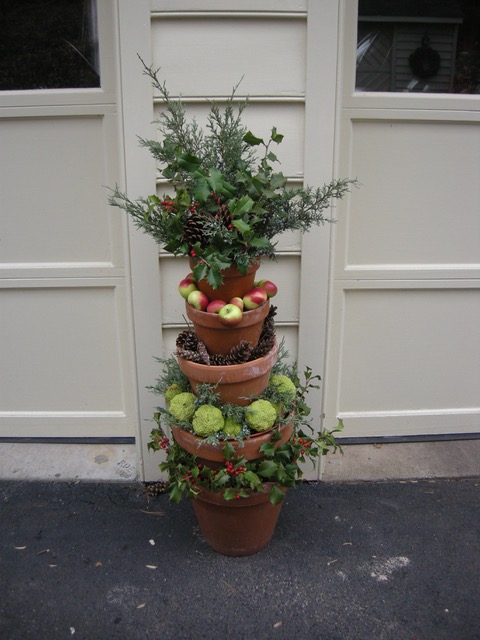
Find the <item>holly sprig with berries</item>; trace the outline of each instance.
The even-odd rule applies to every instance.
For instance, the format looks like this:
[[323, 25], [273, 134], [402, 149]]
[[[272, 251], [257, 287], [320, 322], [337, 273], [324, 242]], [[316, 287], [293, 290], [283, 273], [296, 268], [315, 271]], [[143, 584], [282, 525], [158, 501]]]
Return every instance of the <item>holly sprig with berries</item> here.
[[[303, 379], [299, 376], [296, 366], [286, 362], [289, 353], [282, 347], [279, 359], [274, 368], [275, 373], [282, 372], [295, 382], [296, 396], [288, 401], [288, 396], [268, 387], [264, 395], [283, 406], [282, 417], [272, 430], [270, 440], [260, 447], [264, 458], [256, 460], [246, 460], [239, 448], [235, 449], [231, 439], [205, 438], [205, 442], [216, 445], [222, 453], [224, 463], [218, 468], [210, 468], [197, 460], [197, 456], [190, 454], [167, 435], [166, 429], [175, 423], [167, 409], [160, 407], [154, 416], [156, 426], [151, 433], [151, 439], [148, 445], [149, 450], [163, 452], [166, 456], [160, 464], [160, 470], [169, 474], [168, 492], [172, 501], [178, 502], [184, 497], [194, 498], [203, 487], [215, 492], [223, 492], [226, 500], [238, 499], [249, 496], [252, 491], [263, 491], [268, 482], [270, 500], [274, 505], [284, 499], [283, 489], [296, 486], [303, 476], [302, 465], [309, 461], [314, 465], [321, 456], [341, 449], [334, 436], [344, 428], [341, 419], [332, 430], [324, 429], [315, 435], [311, 425], [310, 410], [307, 401], [308, 392], [318, 388], [319, 377], [307, 366], [303, 372]], [[163, 394], [173, 385], [185, 386], [185, 382], [174, 360], [161, 360], [164, 365], [164, 374], [155, 387], [149, 388], [154, 392]], [[213, 386], [204, 384], [200, 388], [200, 394], [195, 402], [218, 405], [227, 415], [232, 408], [236, 421], [241, 420], [242, 407], [230, 405], [220, 405]], [[293, 434], [286, 443], [277, 444], [281, 436], [280, 425], [287, 422], [293, 423]], [[240, 439], [250, 436], [242, 433]], [[201, 443], [198, 455], [201, 459]]]
[[291, 188], [285, 175], [275, 169], [278, 159], [271, 147], [282, 143], [284, 137], [274, 126], [267, 141], [255, 135], [244, 126], [241, 118], [248, 101], [235, 105], [236, 85], [223, 110], [211, 101], [206, 130], [200, 128], [195, 119], [188, 120], [183, 102], [173, 99], [156, 71], [142, 63], [164, 108], [157, 122], [162, 141], [141, 139], [141, 144], [147, 147], [160, 166], [162, 178], [170, 184], [176, 194], [172, 197], [151, 195], [132, 201], [115, 186], [109, 197], [109, 203], [124, 210], [138, 228], [150, 235], [169, 253], [192, 257], [195, 262], [194, 272], [197, 279], [206, 278], [214, 289], [222, 284], [222, 270], [234, 265], [245, 274], [251, 262], [263, 257], [276, 258], [276, 237], [287, 231], [298, 230], [305, 233], [313, 226], [333, 221], [323, 214], [335, 201], [344, 197], [356, 180], [336, 179], [318, 188], [305, 187]]
[[167, 458], [160, 464], [160, 471], [168, 473], [169, 481], [167, 490], [172, 501], [178, 504], [184, 497], [193, 498], [200, 492], [202, 487], [215, 492], [222, 492], [225, 500], [241, 499], [249, 496], [253, 492], [263, 491], [268, 482], [270, 503], [277, 504], [285, 498], [283, 488], [291, 488], [296, 486], [303, 476], [302, 466], [308, 459], [315, 465], [316, 460], [330, 451], [334, 452], [341, 447], [335, 440], [334, 434], [344, 428], [341, 421], [334, 430], [324, 430], [315, 437], [310, 436], [301, 431], [297, 432], [285, 443], [275, 448], [275, 444], [281, 436], [279, 429], [273, 429], [270, 441], [259, 448], [265, 456], [261, 459], [247, 461], [227, 440], [222, 449], [223, 465], [218, 468], [211, 468], [197, 461], [197, 457], [187, 452], [174, 441], [168, 438], [160, 425], [152, 431], [149, 447], [152, 451], [164, 450]]

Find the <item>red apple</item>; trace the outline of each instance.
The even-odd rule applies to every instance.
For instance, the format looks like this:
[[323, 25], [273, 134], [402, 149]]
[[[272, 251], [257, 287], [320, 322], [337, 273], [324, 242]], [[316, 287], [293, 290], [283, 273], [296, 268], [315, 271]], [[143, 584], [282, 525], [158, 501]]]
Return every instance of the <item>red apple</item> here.
[[249, 291], [245, 294], [243, 298], [244, 308], [248, 310], [254, 309], [266, 302], [268, 298], [266, 290], [260, 287], [254, 287]]
[[178, 286], [178, 290], [181, 296], [186, 300], [191, 292], [197, 290], [197, 286], [195, 280], [190, 275], [182, 279]]
[[237, 306], [243, 311], [244, 307], [243, 299], [240, 297], [235, 297], [230, 300], [230, 304], [233, 304]]
[[194, 290], [188, 295], [187, 302], [194, 308], [201, 311], [206, 311], [207, 307], [209, 303], [208, 297], [202, 292], [198, 290]]
[[263, 279], [256, 283], [256, 286], [259, 287], [264, 288], [267, 293], [268, 298], [272, 298], [273, 297], [277, 294], [278, 290], [277, 286], [271, 281], [269, 280]]
[[242, 320], [243, 314], [242, 310], [234, 304], [228, 303], [223, 306], [218, 313], [220, 319], [222, 323], [226, 325], [231, 327], [237, 325]]
[[227, 303], [223, 300], [217, 299], [210, 301], [207, 307], [207, 312], [212, 313], [219, 313], [220, 309], [224, 307]]

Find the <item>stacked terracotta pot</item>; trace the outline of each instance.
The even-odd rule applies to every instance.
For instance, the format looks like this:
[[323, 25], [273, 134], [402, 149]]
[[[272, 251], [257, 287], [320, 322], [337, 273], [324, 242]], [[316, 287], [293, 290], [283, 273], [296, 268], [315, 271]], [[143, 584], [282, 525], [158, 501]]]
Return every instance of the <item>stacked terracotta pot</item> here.
[[[271, 538], [280, 512], [281, 504], [270, 504], [268, 495], [271, 485], [266, 483], [264, 492], [253, 493], [247, 498], [225, 502], [223, 494], [202, 489], [192, 504], [203, 535], [210, 547], [223, 554], [233, 556], [250, 555], [259, 551], [267, 545]], [[180, 367], [189, 380], [192, 389], [196, 394], [199, 384], [206, 383], [215, 385], [222, 402], [246, 406], [264, 392], [269, 383], [270, 375], [277, 358], [278, 345], [275, 341], [274, 347], [265, 356], [240, 364], [217, 366], [196, 363], [177, 356]], [[226, 326], [217, 314], [195, 309], [186, 300], [186, 312], [198, 339], [203, 343], [210, 355], [226, 355], [243, 340], [249, 341], [252, 347], [256, 347], [271, 306], [268, 300], [257, 308], [243, 312], [241, 321], [234, 326]], [[224, 281], [221, 288], [214, 290], [204, 281], [197, 282], [198, 289], [212, 299], [230, 300], [235, 297], [243, 297], [253, 286], [258, 265], [254, 265], [246, 275], [241, 275], [236, 269], [230, 269], [223, 273]], [[218, 468], [224, 464], [221, 445], [210, 445], [194, 434], [178, 427], [173, 427], [172, 434], [177, 443], [184, 449], [197, 457], [197, 461], [212, 468]], [[271, 440], [272, 430], [252, 435], [249, 439], [242, 442], [230, 440], [235, 450], [249, 461], [263, 457], [260, 447]], [[280, 426], [281, 437], [274, 443], [276, 448], [289, 440], [293, 432], [293, 423]]]

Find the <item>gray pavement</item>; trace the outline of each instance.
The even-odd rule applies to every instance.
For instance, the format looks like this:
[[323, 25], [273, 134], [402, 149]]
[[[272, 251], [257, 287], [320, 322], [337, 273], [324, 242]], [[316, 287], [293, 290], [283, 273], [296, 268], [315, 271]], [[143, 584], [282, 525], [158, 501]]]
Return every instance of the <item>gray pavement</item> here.
[[99, 640], [242, 639], [273, 640], [480, 640], [480, 560], [480, 479], [466, 478], [408, 482], [308, 483], [288, 492], [271, 545], [257, 555], [234, 559], [216, 554], [204, 542], [196, 524], [190, 504], [172, 505], [165, 494], [149, 499], [139, 484], [0, 482], [0, 640]]

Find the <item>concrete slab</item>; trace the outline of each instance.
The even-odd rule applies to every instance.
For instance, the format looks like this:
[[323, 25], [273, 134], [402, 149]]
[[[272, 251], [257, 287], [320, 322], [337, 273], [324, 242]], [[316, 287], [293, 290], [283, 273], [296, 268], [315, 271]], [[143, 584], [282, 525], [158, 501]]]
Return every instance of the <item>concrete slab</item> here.
[[480, 439], [451, 441], [377, 444], [359, 445], [344, 445], [342, 454], [329, 455], [324, 458], [322, 480], [329, 481], [361, 481], [406, 479], [475, 477], [480, 476]]
[[70, 481], [75, 480], [108, 481], [125, 481], [132, 482], [139, 478], [139, 474], [136, 445], [80, 444], [60, 444], [0, 443], [0, 479], [7, 480], [55, 480]]

